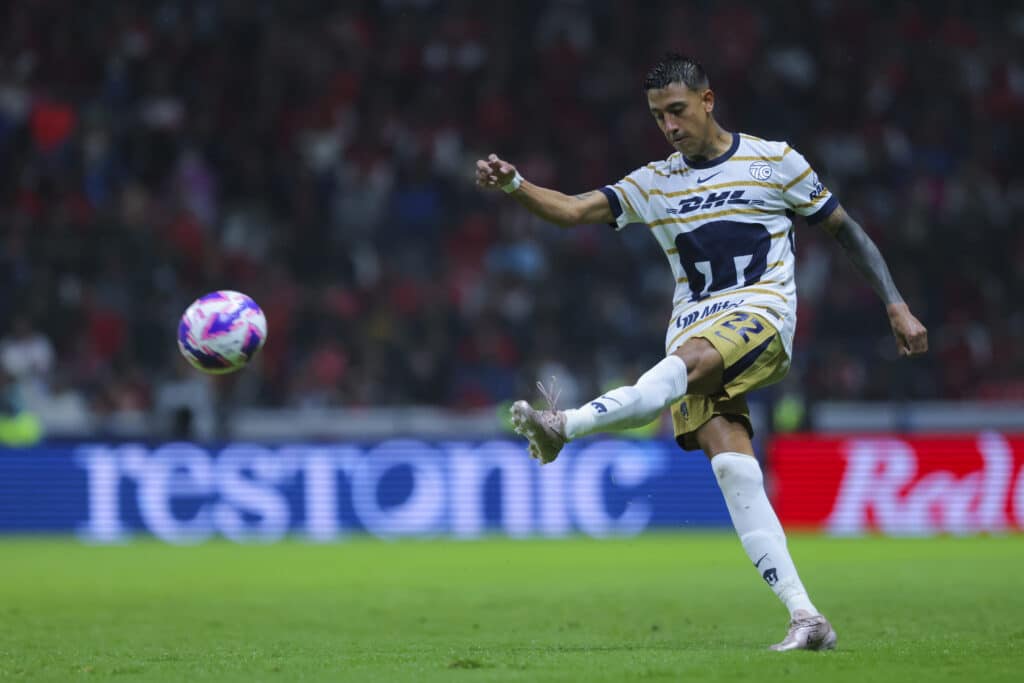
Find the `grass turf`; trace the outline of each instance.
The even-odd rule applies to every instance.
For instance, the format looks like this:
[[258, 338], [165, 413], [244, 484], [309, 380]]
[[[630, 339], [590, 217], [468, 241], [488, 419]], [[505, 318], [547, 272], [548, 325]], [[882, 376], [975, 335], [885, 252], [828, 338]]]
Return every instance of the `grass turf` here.
[[324, 547], [293, 542], [269, 546], [241, 546], [217, 543], [183, 549], [145, 541], [114, 547], [89, 547], [70, 540], [0, 539], [0, 680], [419, 681], [761, 681], [816, 677], [820, 681], [1019, 681], [1024, 667], [1024, 538], [846, 539], [792, 535], [790, 545], [808, 588], [839, 631], [839, 650], [827, 653], [771, 653], [764, 647], [784, 635], [786, 614], [750, 565], [733, 535], [723, 534], [652, 535], [622, 540], [515, 541], [496, 539], [475, 542], [415, 541], [387, 543], [364, 538]]

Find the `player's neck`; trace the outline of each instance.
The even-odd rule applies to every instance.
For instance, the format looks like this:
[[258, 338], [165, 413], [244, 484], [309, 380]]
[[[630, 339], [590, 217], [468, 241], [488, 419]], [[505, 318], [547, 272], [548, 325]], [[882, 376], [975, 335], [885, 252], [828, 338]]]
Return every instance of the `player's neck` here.
[[710, 159], [714, 159], [726, 153], [732, 145], [733, 141], [733, 134], [720, 126], [715, 122], [707, 140], [698, 154], [692, 156], [688, 156], [687, 159], [695, 162], [705, 162]]

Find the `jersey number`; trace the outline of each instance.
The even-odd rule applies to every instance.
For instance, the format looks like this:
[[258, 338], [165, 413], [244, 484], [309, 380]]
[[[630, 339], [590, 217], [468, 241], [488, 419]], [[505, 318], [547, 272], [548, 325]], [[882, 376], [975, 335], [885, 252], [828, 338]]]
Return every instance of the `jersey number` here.
[[727, 319], [722, 322], [722, 326], [732, 330], [742, 337], [744, 342], [750, 342], [749, 334], [759, 334], [765, 329], [763, 324], [756, 318], [747, 313], [741, 311], [737, 311], [730, 315]]
[[759, 281], [767, 269], [767, 258], [771, 243], [770, 235], [766, 227], [760, 224], [731, 221], [711, 221], [692, 231], [677, 235], [675, 241], [681, 266], [686, 273], [694, 301], [704, 299], [712, 293], [734, 287], [748, 286]]

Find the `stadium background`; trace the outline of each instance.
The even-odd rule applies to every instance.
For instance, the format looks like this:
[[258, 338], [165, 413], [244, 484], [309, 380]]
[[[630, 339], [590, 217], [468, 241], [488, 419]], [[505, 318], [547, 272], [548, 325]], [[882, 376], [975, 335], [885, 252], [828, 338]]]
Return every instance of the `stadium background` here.
[[[504, 197], [481, 193], [472, 184], [473, 161], [494, 150], [532, 181], [573, 193], [594, 189], [669, 151], [647, 113], [639, 84], [646, 67], [668, 48], [691, 52], [705, 63], [717, 96], [716, 115], [725, 128], [792, 143], [880, 246], [907, 301], [929, 330], [931, 352], [920, 360], [898, 360], [881, 304], [829, 238], [797, 223], [799, 321], [791, 376], [752, 400], [758, 447], [780, 515], [788, 526], [836, 535], [996, 535], [1024, 528], [1024, 234], [1019, 228], [1024, 212], [1024, 10], [1019, 3], [915, 2], [526, 2], [179, 0], [146, 3], [19, 0], [0, 8], [0, 529], [9, 563], [0, 585], [38, 576], [33, 553], [71, 553], [82, 542], [118, 543], [139, 535], [175, 544], [350, 539], [352, 533], [384, 537], [611, 536], [729, 526], [705, 458], [676, 451], [666, 421], [613, 439], [586, 439], [551, 467], [537, 469], [502, 417], [510, 399], [534, 395], [533, 381], [556, 375], [567, 406], [634, 377], [659, 359], [671, 292], [670, 270], [645, 230], [547, 226]], [[174, 344], [177, 320], [188, 303], [206, 291], [228, 288], [250, 293], [267, 313], [270, 339], [255, 364], [233, 377], [208, 378], [187, 367]], [[941, 546], [949, 575], [982, 576], [978, 557], [1020, 559], [1020, 547], [987, 537], [970, 546]], [[112, 556], [82, 556], [82, 576], [126, 576]], [[0, 643], [0, 674], [18, 673], [26, 658]], [[199, 548], [161, 561], [195, 563], [195, 578], [212, 567]], [[56, 532], [55, 546], [18, 545], [13, 535]], [[987, 587], [1012, 596], [1020, 580], [997, 576]], [[983, 598], [947, 589], [949, 604]], [[246, 567], [245, 549], [217, 561]], [[914, 544], [885, 550], [914, 560]], [[565, 553], [591, 552], [566, 539]], [[523, 544], [524, 557], [551, 551]], [[445, 550], [475, 566], [470, 552]]]

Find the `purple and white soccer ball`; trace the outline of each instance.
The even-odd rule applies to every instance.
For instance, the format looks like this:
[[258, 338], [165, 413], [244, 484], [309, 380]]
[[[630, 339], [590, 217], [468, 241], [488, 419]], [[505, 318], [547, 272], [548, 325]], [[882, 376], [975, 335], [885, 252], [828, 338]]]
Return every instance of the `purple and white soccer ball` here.
[[236, 371], [247, 365], [264, 344], [267, 336], [267, 326], [265, 316], [255, 301], [246, 295], [235, 291], [221, 290], [204, 295], [192, 303], [183, 314], [178, 328], [178, 345], [181, 352], [191, 365], [203, 372], [211, 374], [224, 374]]

